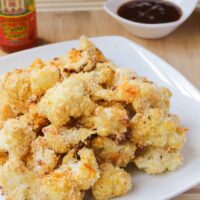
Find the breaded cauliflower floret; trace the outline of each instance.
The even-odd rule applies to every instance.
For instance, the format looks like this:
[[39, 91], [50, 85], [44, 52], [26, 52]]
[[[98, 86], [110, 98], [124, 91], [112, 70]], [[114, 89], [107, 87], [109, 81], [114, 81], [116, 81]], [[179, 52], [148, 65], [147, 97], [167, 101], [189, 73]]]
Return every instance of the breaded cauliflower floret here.
[[0, 151], [8, 152], [9, 154], [9, 158], [17, 157], [18, 158], [23, 158], [28, 153], [31, 142], [35, 139], [36, 135], [35, 133], [29, 125], [18, 119], [10, 119], [5, 122], [4, 126], [0, 131]]
[[169, 111], [170, 101], [171, 93], [168, 89], [163, 87], [161, 88], [159, 88], [154, 84], [146, 79], [142, 79], [137, 81], [133, 81], [133, 87], [137, 88], [138, 92], [137, 96], [133, 100], [133, 105], [134, 109], [138, 112], [143, 111], [146, 109], [151, 108], [158, 108], [162, 109], [167, 112]]
[[51, 125], [49, 126], [44, 128], [43, 130], [45, 139], [48, 145], [57, 153], [67, 153], [70, 149], [74, 147], [81, 142], [83, 142], [89, 137], [93, 134], [95, 134], [95, 132], [93, 130], [84, 128], [78, 128], [80, 129], [75, 128], [69, 129], [65, 127], [61, 127], [59, 128], [55, 126]]
[[78, 153], [79, 158], [80, 156], [80, 160], [74, 158], [73, 155], [73, 151], [68, 154], [63, 160], [63, 164], [62, 164], [61, 168], [66, 168], [70, 171], [71, 171], [73, 179], [75, 180], [78, 185], [82, 190], [86, 190], [93, 186], [100, 176], [99, 174], [100, 174], [97, 162], [94, 154], [92, 149], [82, 148]]
[[66, 62], [64, 66], [65, 71], [70, 72], [78, 72], [83, 71], [85, 72], [90, 71], [95, 67], [97, 62], [104, 62], [108, 61], [106, 59], [100, 51], [95, 46], [95, 45], [84, 36], [83, 35], [80, 39], [80, 49], [72, 49], [69, 53], [68, 51]]
[[6, 164], [0, 167], [0, 185], [3, 189], [4, 196], [5, 194], [7, 198], [5, 199], [14, 200], [30, 200], [29, 195], [31, 186], [34, 181], [34, 177], [32, 173], [27, 170], [27, 169], [21, 161], [17, 159], [9, 159], [6, 163]]
[[186, 129], [181, 127], [180, 126], [179, 120], [177, 116], [175, 115], [170, 114], [166, 114], [163, 110], [157, 109], [150, 109], [148, 110], [147, 110], [143, 113], [137, 113], [133, 118], [131, 122], [132, 130], [133, 134], [132, 135], [132, 141], [133, 141], [138, 145], [144, 147], [142, 146], [147, 146], [149, 145], [157, 147], [163, 147], [175, 149], [181, 149], [185, 142], [186, 138], [185, 133]]
[[43, 116], [48, 118], [48, 119], [51, 123], [56, 125], [61, 126], [68, 122], [70, 119], [70, 117], [75, 117], [87, 116], [91, 114], [94, 110], [95, 108], [95, 103], [90, 99], [89, 95], [86, 90], [83, 83], [79, 80], [76, 79], [72, 77], [68, 77], [70, 78], [67, 78], [61, 83], [56, 84], [55, 86], [48, 90], [41, 100], [38, 104], [39, 113]]
[[148, 147], [144, 150], [133, 160], [138, 168], [144, 170], [146, 173], [151, 174], [158, 174], [166, 171], [167, 170], [172, 171], [174, 170], [181, 165], [183, 159], [179, 152], [175, 150], [168, 151], [162, 148]]
[[136, 149], [136, 146], [133, 144], [128, 142], [124, 144], [119, 145], [114, 141], [109, 138], [105, 137], [98, 137], [94, 139], [93, 139], [91, 143], [92, 147], [94, 150], [96, 156], [100, 161], [102, 163], [106, 162], [110, 162], [114, 165], [122, 167], [125, 167], [134, 157]]
[[31, 95], [32, 95], [30, 77], [30, 73], [26, 70], [19, 69], [15, 69], [15, 70], [6, 74], [3, 80], [2, 85], [3, 88], [8, 98], [10, 103], [17, 109], [18, 113], [24, 113], [28, 111], [28, 100]]
[[125, 81], [130, 80], [134, 80], [137, 76], [137, 75], [132, 69], [124, 68], [115, 68], [115, 73], [114, 77], [113, 84], [115, 87], [119, 86]]
[[30, 80], [31, 78], [31, 89], [33, 94], [37, 96], [41, 96], [42, 95], [57, 82], [59, 81], [59, 71], [56, 67], [50, 66], [46, 66], [41, 69], [37, 69], [37, 68], [32, 70]]
[[98, 78], [98, 83], [108, 87], [109, 85], [110, 87], [112, 83], [114, 78], [115, 71], [114, 64], [110, 62], [107, 62], [103, 63], [98, 63], [92, 73], [96, 73]]
[[38, 107], [34, 106], [29, 109], [29, 112], [25, 113], [25, 114], [20, 116], [19, 119], [25, 123], [30, 125], [34, 131], [38, 134], [40, 134], [43, 127], [47, 127], [45, 126], [49, 125], [49, 121], [45, 118], [41, 116], [37, 113], [37, 108]]
[[150, 108], [160, 108], [166, 111], [166, 113], [169, 109], [169, 99], [171, 95], [171, 93], [168, 89], [164, 88], [159, 88], [154, 84], [146, 79], [138, 78], [136, 78], [132, 80], [126, 80], [122, 81], [119, 85], [114, 85], [112, 89], [106, 89], [102, 88], [97, 90], [93, 93], [93, 95], [96, 100], [117, 101], [128, 103], [132, 103], [134, 108], [137, 112], [142, 112], [147, 109]]
[[84, 192], [80, 191], [80, 190], [75, 182], [75, 181], [72, 180], [71, 173], [67, 170], [61, 169], [57, 169], [51, 174], [41, 179], [42, 180], [38, 183], [40, 184], [39, 191], [35, 191], [34, 194], [38, 194], [32, 199], [35, 200], [82, 200], [84, 196]]
[[117, 135], [119, 135], [127, 132], [127, 128], [129, 125], [129, 121], [128, 116], [126, 111], [122, 106], [118, 105], [114, 105], [114, 106], [105, 108], [100, 106], [96, 108], [95, 112], [95, 116], [93, 117], [94, 125], [97, 130], [97, 134], [101, 136], [107, 136], [112, 134]]
[[42, 176], [48, 174], [53, 171], [57, 164], [59, 158], [51, 148], [50, 150], [44, 138], [42, 137], [38, 137], [31, 145], [31, 150], [29, 155], [27, 158], [27, 165], [30, 170], [34, 172], [34, 174], [38, 176]]
[[108, 163], [104, 163], [106, 164], [102, 164], [100, 168], [101, 169], [100, 178], [95, 184], [92, 188], [92, 192], [96, 200], [105, 200], [121, 196], [125, 194], [130, 190], [132, 186], [131, 177], [125, 170], [118, 168], [120, 167], [114, 167], [112, 164]]

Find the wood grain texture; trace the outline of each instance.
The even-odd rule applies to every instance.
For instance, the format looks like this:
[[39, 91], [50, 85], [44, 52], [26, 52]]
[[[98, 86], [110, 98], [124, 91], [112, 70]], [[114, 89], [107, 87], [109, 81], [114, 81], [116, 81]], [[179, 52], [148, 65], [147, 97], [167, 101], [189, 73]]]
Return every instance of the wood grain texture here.
[[[83, 34], [89, 37], [107, 35], [120, 35], [128, 38], [135, 42], [137, 42], [158, 55], [187, 77], [194, 85], [200, 89], [200, 12], [195, 12], [187, 22], [185, 23], [173, 33], [169, 36], [165, 38], [156, 40], [148, 40], [137, 38], [128, 32], [114, 20], [102, 11], [88, 11], [86, 12], [80, 12], [38, 13], [38, 31], [41, 45], [48, 43], [52, 43], [66, 40], [77, 39]], [[174, 199], [175, 200], [200, 200], [200, 185]], [[0, 50], [0, 55], [6, 54], [1, 51]]]

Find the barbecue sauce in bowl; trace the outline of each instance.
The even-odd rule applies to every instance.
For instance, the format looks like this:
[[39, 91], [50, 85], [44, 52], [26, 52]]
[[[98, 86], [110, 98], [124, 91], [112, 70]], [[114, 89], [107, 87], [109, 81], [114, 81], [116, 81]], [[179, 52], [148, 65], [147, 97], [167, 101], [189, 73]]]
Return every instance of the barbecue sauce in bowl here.
[[156, 24], [173, 22], [179, 20], [182, 14], [182, 10], [176, 5], [175, 4], [168, 1], [158, 0], [134, 0], [129, 2], [128, 2], [121, 5], [118, 10], [117, 13], [120, 17], [136, 22], [150, 24]]

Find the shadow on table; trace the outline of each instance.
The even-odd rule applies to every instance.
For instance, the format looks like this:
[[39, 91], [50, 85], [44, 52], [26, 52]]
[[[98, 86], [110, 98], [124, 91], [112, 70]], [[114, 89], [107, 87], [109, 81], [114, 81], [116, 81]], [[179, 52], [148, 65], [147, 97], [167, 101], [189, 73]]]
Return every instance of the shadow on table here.
[[37, 45], [37, 46], [41, 46], [49, 44], [53, 43], [47, 40], [42, 38], [38, 38]]

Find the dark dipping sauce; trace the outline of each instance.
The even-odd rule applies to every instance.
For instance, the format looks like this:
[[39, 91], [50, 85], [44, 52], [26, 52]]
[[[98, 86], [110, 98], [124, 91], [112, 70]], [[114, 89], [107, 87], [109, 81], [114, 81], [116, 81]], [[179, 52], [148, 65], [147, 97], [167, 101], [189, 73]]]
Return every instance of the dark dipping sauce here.
[[125, 19], [130, 20], [135, 22], [151, 24], [166, 23], [176, 21], [181, 18], [182, 13], [181, 9], [176, 5], [173, 3], [167, 1], [157, 0], [135, 0], [126, 3], [120, 6], [118, 10], [118, 15]]

